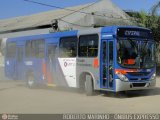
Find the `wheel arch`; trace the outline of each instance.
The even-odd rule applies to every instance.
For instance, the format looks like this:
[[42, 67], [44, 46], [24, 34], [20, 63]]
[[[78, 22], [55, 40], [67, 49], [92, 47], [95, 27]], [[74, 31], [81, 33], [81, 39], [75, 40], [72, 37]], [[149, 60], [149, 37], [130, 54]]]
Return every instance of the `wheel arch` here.
[[78, 86], [79, 88], [83, 88], [85, 84], [86, 78], [85, 80], [86, 75], [90, 75], [92, 79], [93, 87], [95, 90], [95, 78], [93, 74], [91, 72], [87, 71], [83, 71], [79, 76], [78, 79], [79, 77], [78, 82]]

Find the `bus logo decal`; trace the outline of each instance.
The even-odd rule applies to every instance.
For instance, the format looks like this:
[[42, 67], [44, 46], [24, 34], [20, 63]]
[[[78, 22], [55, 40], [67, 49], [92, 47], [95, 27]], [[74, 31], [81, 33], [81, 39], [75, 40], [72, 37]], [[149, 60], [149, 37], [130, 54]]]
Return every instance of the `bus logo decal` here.
[[64, 66], [67, 67], [67, 62], [64, 62]]

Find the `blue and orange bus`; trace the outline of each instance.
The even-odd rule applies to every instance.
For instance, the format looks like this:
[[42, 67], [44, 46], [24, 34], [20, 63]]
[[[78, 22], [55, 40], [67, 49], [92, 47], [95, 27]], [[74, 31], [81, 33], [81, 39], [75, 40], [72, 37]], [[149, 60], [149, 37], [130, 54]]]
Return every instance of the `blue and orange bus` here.
[[34, 87], [39, 84], [44, 84], [50, 86], [65, 86], [79, 88], [84, 89], [88, 95], [93, 94], [94, 90], [103, 90], [116, 92], [123, 91], [134, 90], [149, 89], [154, 87], [156, 83], [156, 74], [155, 51], [155, 42], [153, 39], [152, 32], [148, 29], [139, 27], [123, 26], [107, 26], [109, 27], [96, 28], [84, 30], [80, 30], [60, 32], [45, 34], [36, 35], [13, 38], [9, 38], [6, 45], [5, 64], [5, 75], [9, 78], [19, 80], [25, 80], [29, 87]]

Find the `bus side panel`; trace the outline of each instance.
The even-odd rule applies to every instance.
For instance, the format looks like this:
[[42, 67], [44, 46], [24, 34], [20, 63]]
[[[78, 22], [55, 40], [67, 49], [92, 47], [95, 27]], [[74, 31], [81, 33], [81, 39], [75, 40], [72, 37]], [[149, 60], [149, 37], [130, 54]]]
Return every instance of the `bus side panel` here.
[[[91, 55], [91, 57], [82, 57], [83, 55], [82, 56], [78, 55], [78, 58], [77, 58], [77, 68], [76, 68], [76, 73], [77, 73], [77, 86], [82, 87], [81, 85], [84, 85], [84, 83], [86, 79], [86, 75], [90, 75], [93, 81], [93, 85], [95, 90], [99, 90], [100, 89], [100, 85], [99, 84], [100, 84], [100, 71], [99, 70], [100, 69], [100, 66], [99, 65], [101, 64], [99, 63], [100, 62], [99, 56], [100, 56], [100, 50], [99, 49], [100, 48], [100, 44], [101, 44], [101, 38], [100, 37], [101, 35], [100, 34], [101, 29], [96, 29], [97, 30], [81, 31], [78, 33], [78, 36], [79, 36], [79, 46], [80, 46], [80, 41], [81, 41], [80, 37], [81, 38], [81, 35], [83, 37], [84, 36], [84, 38], [82, 39], [82, 41], [85, 41], [85, 36], [87, 36], [86, 39], [90, 41], [89, 44], [95, 44], [93, 46], [90, 46], [91, 48], [88, 49], [87, 47], [88, 50], [90, 50], [90, 52], [87, 53]], [[92, 53], [94, 50], [97, 50], [97, 56], [95, 55], [92, 56]], [[96, 42], [95, 41], [98, 40], [98, 44], [96, 44]], [[82, 54], [83, 54], [83, 52], [86, 52], [86, 51], [82, 51]], [[95, 38], [93, 38], [93, 35]], [[87, 37], [90, 39], [87, 39]], [[92, 40], [94, 40], [93, 42]], [[84, 53], [84, 54], [86, 54], [86, 53]], [[84, 56], [86, 56], [86, 55], [84, 55]], [[98, 45], [98, 46], [95, 45]], [[80, 48], [77, 48], [80, 49]], [[80, 53], [80, 50], [79, 50]], [[92, 37], [90, 38], [90, 37]], [[99, 37], [97, 38], [97, 37]], [[98, 47], [96, 48], [96, 47]], [[95, 52], [94, 53], [95, 54]], [[85, 43], [85, 42], [84, 42]], [[83, 44], [82, 44], [83, 45]], [[96, 47], [95, 47], [96, 46]]]
[[98, 90], [99, 88], [99, 66], [96, 66], [95, 68], [94, 63], [95, 59], [98, 59], [96, 58], [77, 58], [77, 70], [76, 68], [77, 76], [77, 83], [80, 88], [81, 81], [83, 83], [85, 80], [85, 76], [88, 74], [91, 76], [94, 84], [94, 89]]
[[16, 67], [15, 69], [16, 65], [15, 67], [16, 59], [14, 58], [6, 58], [5, 61], [5, 76], [10, 79], [16, 79], [16, 75], [15, 77], [16, 73], [15, 75], [16, 69], [15, 71]]
[[59, 74], [59, 81], [61, 81], [61, 82], [60, 84], [64, 86], [75, 87], [77, 87], [76, 84], [77, 86], [76, 81], [76, 58], [58, 58], [58, 65], [57, 63], [58, 71], [57, 71]]
[[[63, 33], [59, 36], [58, 37], [58, 42], [59, 40], [58, 44], [60, 46], [57, 47], [58, 49], [56, 52], [57, 57], [56, 62], [56, 67], [58, 82], [57, 80], [58, 85], [62, 86], [71, 87], [77, 87], [76, 78], [76, 56], [72, 57], [67, 57], [68, 53], [68, 49], [72, 49], [74, 50], [70, 50], [70, 51], [72, 55], [73, 51], [77, 48], [73, 49], [74, 47], [72, 42], [75, 40], [77, 43], [76, 39], [77, 41], [77, 31], [72, 31], [70, 32]], [[68, 45], [67, 48], [63, 48], [64, 46], [62, 45], [61, 47], [60, 45], [64, 43], [64, 41], [66, 41], [67, 39], [67, 42], [70, 42], [71, 40], [71, 43], [68, 43], [66, 44]], [[64, 54], [62, 56], [61, 53], [63, 50]], [[70, 45], [72, 46], [69, 46]]]

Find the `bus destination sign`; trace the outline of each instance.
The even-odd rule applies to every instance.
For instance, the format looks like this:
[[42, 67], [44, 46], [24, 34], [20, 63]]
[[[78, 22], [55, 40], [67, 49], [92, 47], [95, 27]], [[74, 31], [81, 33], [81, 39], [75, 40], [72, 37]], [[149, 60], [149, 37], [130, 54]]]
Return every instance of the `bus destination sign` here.
[[117, 36], [120, 37], [132, 37], [147, 38], [152, 38], [152, 34], [151, 31], [144, 29], [129, 28], [119, 28], [117, 31]]

